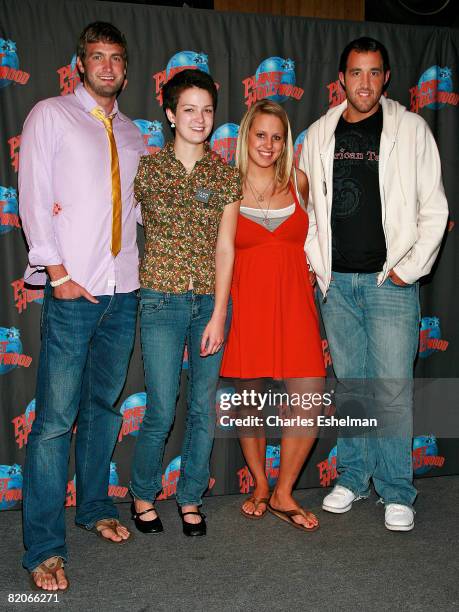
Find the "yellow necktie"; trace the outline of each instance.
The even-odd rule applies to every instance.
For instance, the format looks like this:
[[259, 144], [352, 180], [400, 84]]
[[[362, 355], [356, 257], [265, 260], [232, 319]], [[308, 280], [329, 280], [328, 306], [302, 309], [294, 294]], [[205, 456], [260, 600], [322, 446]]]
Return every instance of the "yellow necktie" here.
[[111, 167], [112, 189], [112, 229], [111, 252], [115, 258], [121, 250], [122, 216], [121, 183], [120, 179], [119, 162], [116, 144], [113, 132], [112, 117], [107, 117], [102, 109], [96, 107], [90, 113], [104, 124], [108, 137], [110, 148]]

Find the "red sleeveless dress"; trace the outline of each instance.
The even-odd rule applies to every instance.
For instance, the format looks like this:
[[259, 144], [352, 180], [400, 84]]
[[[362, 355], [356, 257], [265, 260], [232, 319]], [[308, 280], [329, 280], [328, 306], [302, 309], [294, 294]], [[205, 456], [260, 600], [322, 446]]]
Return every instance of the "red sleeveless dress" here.
[[235, 239], [236, 252], [231, 293], [233, 304], [232, 322], [222, 362], [221, 376], [240, 378], [269, 377], [279, 379], [302, 377], [325, 377], [325, 371], [317, 311], [309, 278], [304, 246], [309, 223], [307, 214], [299, 204], [295, 192], [291, 187], [295, 203], [295, 211], [274, 232], [240, 214]]

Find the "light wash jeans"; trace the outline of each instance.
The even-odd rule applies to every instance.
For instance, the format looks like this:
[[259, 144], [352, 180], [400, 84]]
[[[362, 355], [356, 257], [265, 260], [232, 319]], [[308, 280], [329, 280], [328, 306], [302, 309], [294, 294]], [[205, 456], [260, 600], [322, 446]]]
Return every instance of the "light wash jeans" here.
[[55, 299], [48, 284], [46, 288], [42, 312], [42, 341], [38, 370], [36, 400], [36, 416], [28, 440], [24, 476], [23, 531], [26, 550], [23, 561], [23, 566], [30, 571], [52, 555], [68, 559], [65, 538], [65, 504], [69, 454], [73, 426], [77, 416], [76, 455], [76, 479], [77, 505], [75, 522], [90, 529], [100, 518], [118, 518], [118, 511], [108, 493], [110, 461], [122, 420], [120, 413], [113, 408], [122, 390], [134, 341], [138, 301], [137, 292], [97, 296], [99, 303], [95, 305], [84, 298], [72, 300]]
[[381, 287], [377, 287], [377, 274], [349, 273], [334, 273], [325, 303], [320, 300], [320, 307], [338, 383], [336, 401], [339, 416], [354, 415], [359, 410], [366, 418], [377, 417], [379, 426], [374, 432], [367, 431], [357, 436], [349, 435], [349, 430], [340, 431], [337, 443], [337, 467], [339, 475], [337, 483], [353, 491], [356, 496], [365, 497], [369, 495], [369, 482], [372, 477], [376, 491], [385, 503], [398, 503], [411, 507], [417, 494], [413, 484], [412, 455], [412, 389], [413, 367], [418, 345], [420, 312], [418, 283], [403, 287], [397, 286], [388, 278]]
[[[181, 465], [176, 497], [178, 505], [200, 505], [209, 481], [209, 461], [212, 448], [215, 423], [215, 400], [223, 349], [212, 355], [200, 357], [200, 348], [203, 332], [212, 315], [215, 301], [213, 295], [196, 294], [192, 291], [179, 294], [161, 292], [142, 288], [140, 312], [142, 349], [147, 395], [147, 405], [135, 449], [131, 475], [130, 490], [135, 498], [153, 501], [162, 488], [162, 464], [165, 442], [173, 423], [180, 382], [185, 341], [188, 348], [188, 389], [186, 426], [181, 455]], [[225, 328], [225, 337], [228, 331], [231, 319], [231, 306], [229, 305]]]

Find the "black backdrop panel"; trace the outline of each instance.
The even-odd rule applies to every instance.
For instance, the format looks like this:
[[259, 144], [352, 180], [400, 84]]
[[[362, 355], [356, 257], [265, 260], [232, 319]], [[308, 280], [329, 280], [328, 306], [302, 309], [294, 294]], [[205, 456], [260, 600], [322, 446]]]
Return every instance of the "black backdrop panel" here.
[[[375, 36], [387, 45], [391, 58], [392, 78], [388, 94], [425, 118], [433, 130], [441, 153], [445, 186], [451, 209], [451, 222], [434, 275], [425, 280], [422, 290], [423, 318], [420, 333], [420, 355], [415, 369], [418, 377], [456, 377], [458, 372], [459, 344], [456, 305], [459, 301], [457, 228], [453, 226], [458, 210], [459, 114], [458, 31], [445, 29], [290, 18], [99, 2], [63, 0], [0, 0], [0, 387], [2, 414], [0, 425], [0, 510], [20, 507], [23, 463], [28, 432], [34, 417], [34, 389], [40, 342], [40, 305], [43, 292], [24, 289], [23, 278], [27, 255], [17, 212], [17, 169], [20, 157], [20, 134], [25, 117], [38, 99], [71, 93], [77, 81], [74, 56], [76, 39], [85, 25], [94, 20], [110, 21], [125, 32], [129, 46], [128, 87], [119, 100], [123, 111], [136, 121], [152, 154], [171, 137], [160, 106], [159, 86], [177, 70], [189, 65], [210, 72], [219, 86], [219, 103], [211, 146], [231, 162], [241, 116], [256, 98], [267, 96], [284, 104], [291, 120], [296, 150], [299, 155], [307, 126], [343, 97], [337, 83], [337, 65], [340, 51], [351, 39], [363, 35]], [[110, 491], [118, 501], [126, 498], [130, 461], [145, 403], [142, 366], [137, 342], [119, 407], [123, 415], [123, 425], [113, 459]], [[216, 439], [212, 461], [210, 495], [250, 490], [251, 480], [236, 439]], [[437, 439], [427, 432], [414, 441], [413, 458], [417, 476], [458, 473], [459, 465], [456, 440]], [[336, 476], [333, 438], [319, 440], [300, 478], [299, 486], [329, 486]], [[183, 398], [187, 372], [185, 359], [181, 395], [174, 429], [168, 442], [164, 464], [164, 498], [173, 496], [177, 480], [185, 409]], [[279, 440], [268, 445], [267, 470], [273, 484], [279, 468]], [[68, 504], [75, 504], [73, 461], [69, 469]], [[331, 362], [324, 337], [324, 356], [331, 372]]]

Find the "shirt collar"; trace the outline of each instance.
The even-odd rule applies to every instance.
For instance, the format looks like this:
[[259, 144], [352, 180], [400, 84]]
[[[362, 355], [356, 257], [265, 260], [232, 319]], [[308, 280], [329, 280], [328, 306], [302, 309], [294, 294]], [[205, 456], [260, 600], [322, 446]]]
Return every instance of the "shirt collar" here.
[[[207, 166], [210, 162], [212, 158], [213, 153], [209, 145], [206, 141], [204, 144], [204, 154], [202, 158], [196, 162], [195, 166]], [[164, 150], [169, 161], [180, 165], [181, 168], [184, 165], [176, 158], [174, 148], [174, 142], [170, 141], [165, 145]]]
[[[86, 89], [82, 83], [79, 83], [75, 89], [75, 95], [85, 110], [85, 111], [89, 113], [93, 110], [99, 106], [92, 96]], [[119, 119], [126, 121], [127, 119], [119, 110], [117, 100], [115, 100], [114, 106], [110, 117], [118, 116]]]

